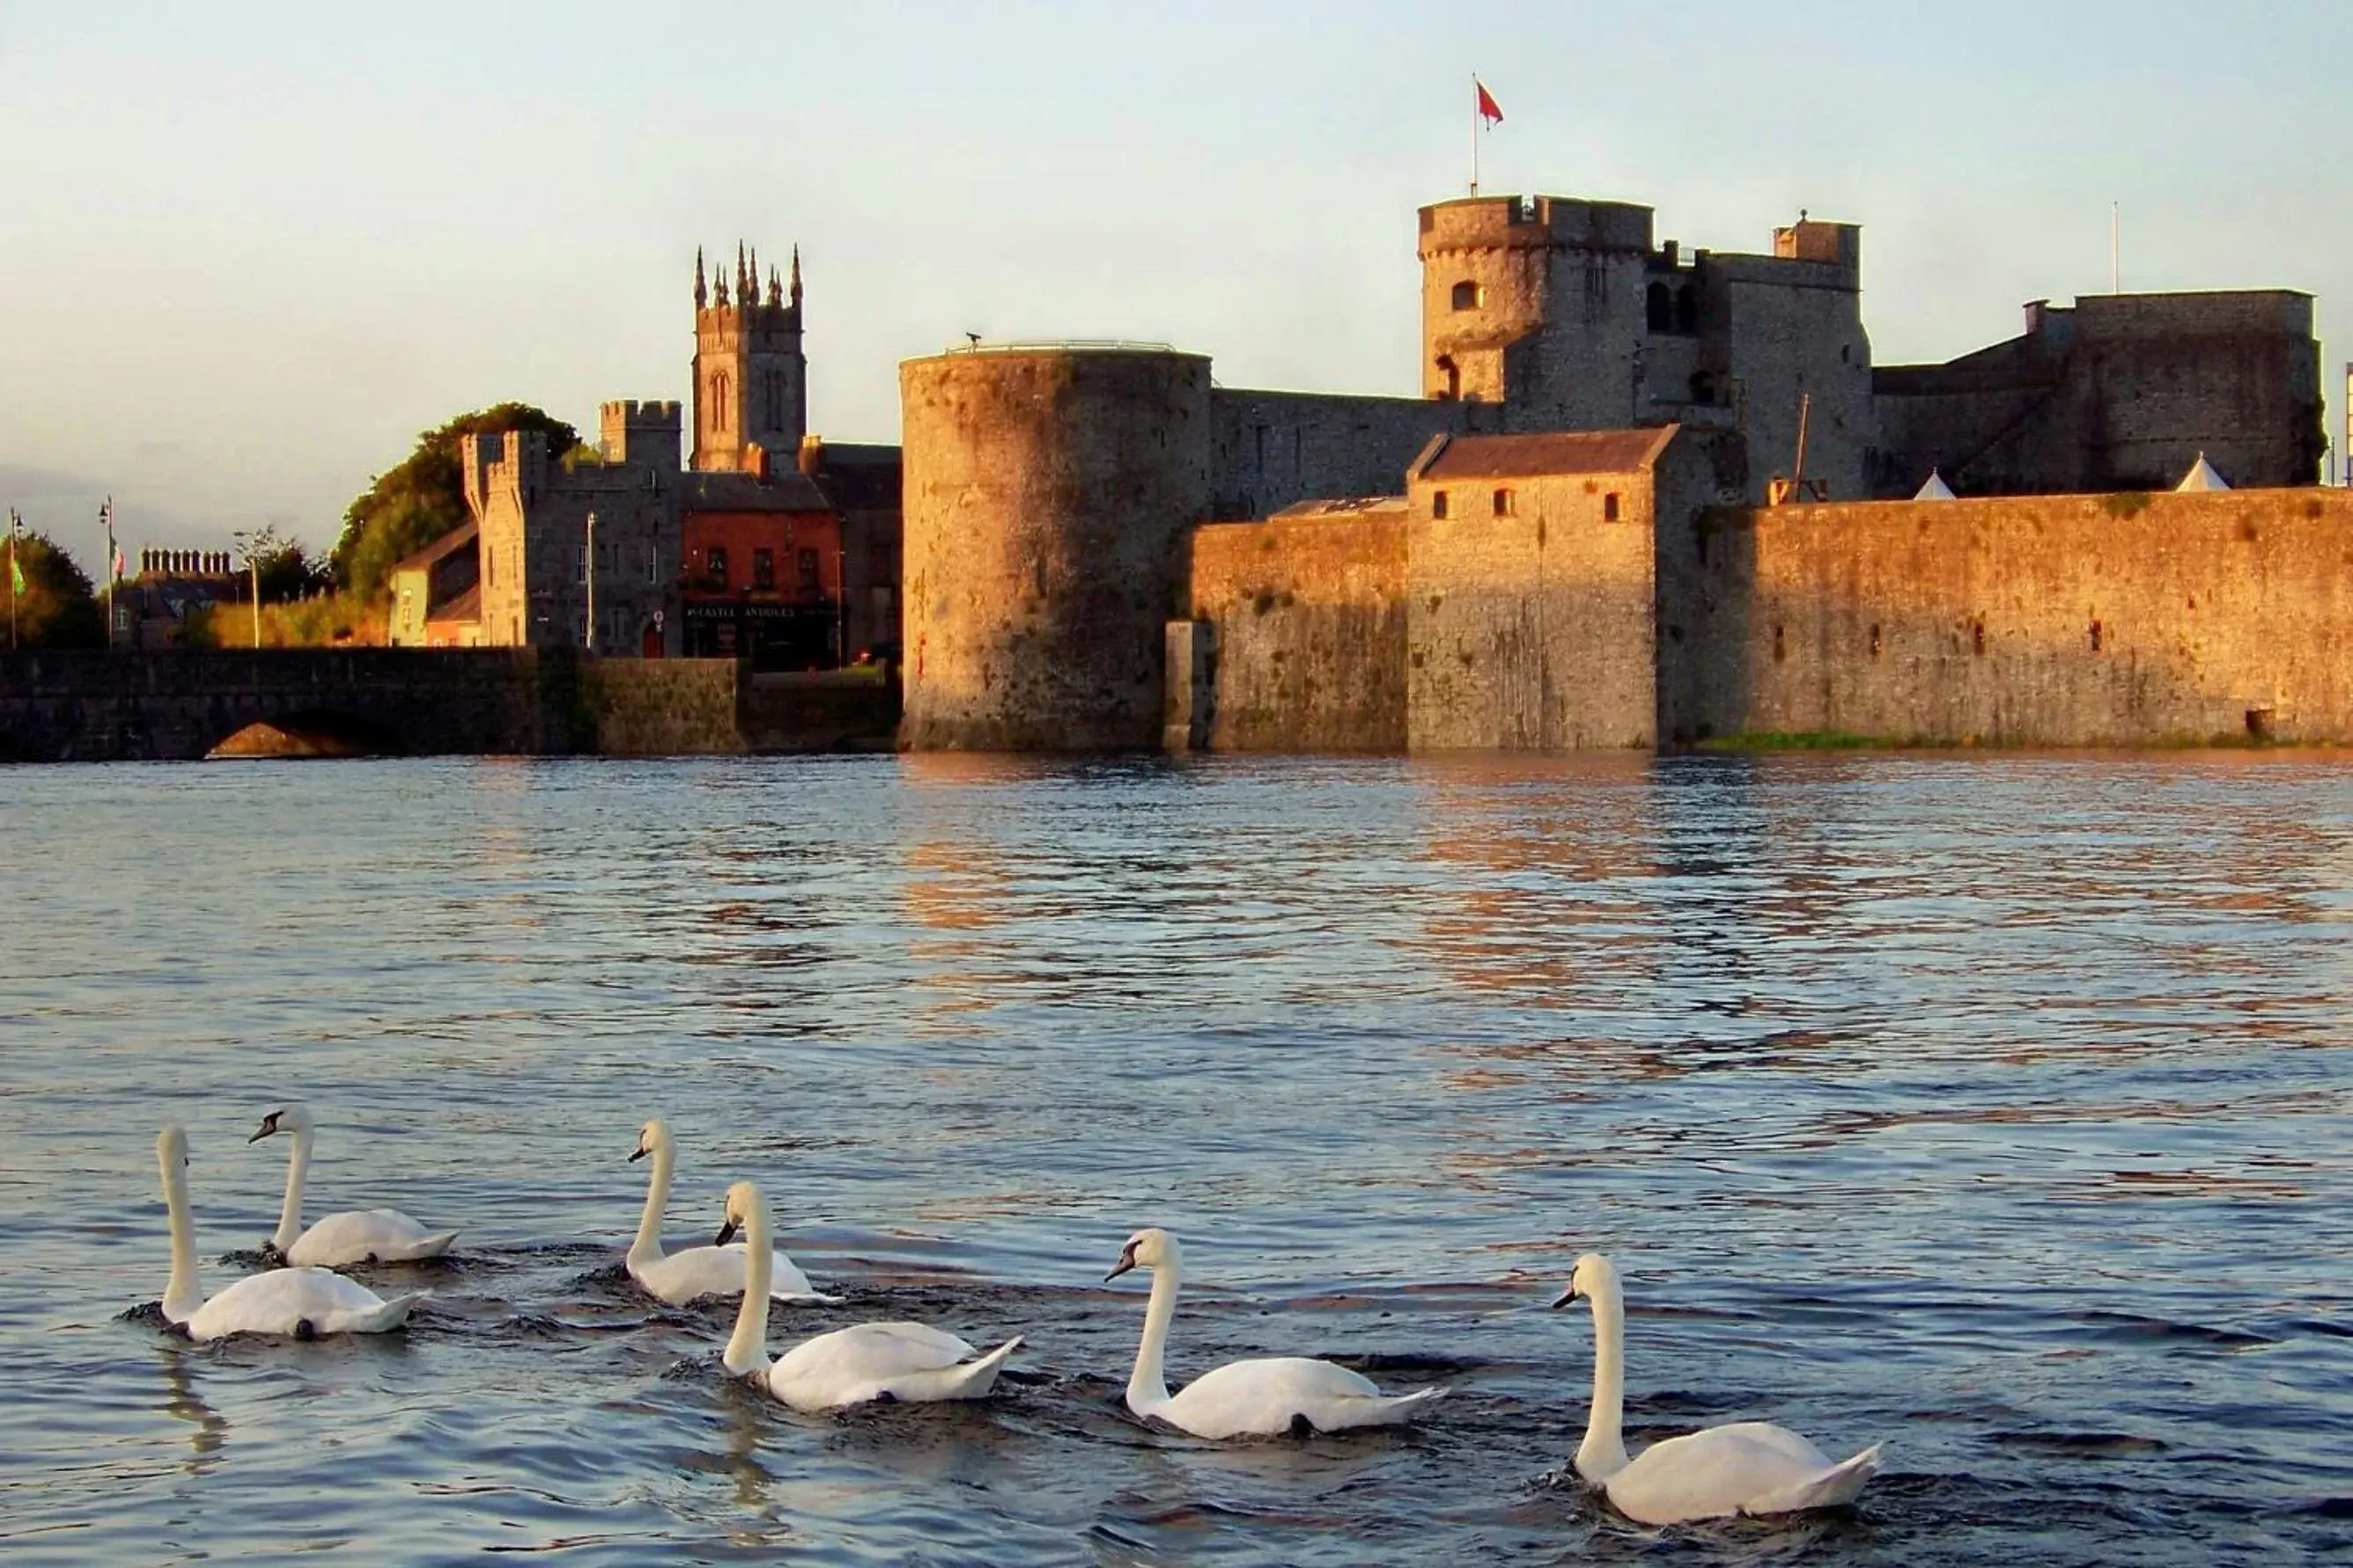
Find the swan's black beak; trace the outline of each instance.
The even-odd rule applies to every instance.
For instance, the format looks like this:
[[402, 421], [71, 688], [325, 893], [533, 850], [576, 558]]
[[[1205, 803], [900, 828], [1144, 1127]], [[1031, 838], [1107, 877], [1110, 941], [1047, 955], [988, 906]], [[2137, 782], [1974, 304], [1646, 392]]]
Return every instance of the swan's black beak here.
[[1103, 1279], [1106, 1283], [1131, 1270], [1135, 1267], [1134, 1249], [1132, 1245], [1124, 1249], [1116, 1265]]
[[248, 1144], [259, 1142], [279, 1131], [279, 1113], [271, 1113], [264, 1118], [259, 1129], [248, 1140]]
[[1579, 1299], [1577, 1290], [1573, 1285], [1550, 1304], [1552, 1310], [1558, 1310], [1567, 1307]]
[[644, 1157], [647, 1152], [645, 1148], [641, 1145], [633, 1152], [628, 1158], [628, 1163], [633, 1163]]
[[736, 1221], [731, 1218], [725, 1221], [718, 1232], [713, 1244], [714, 1247], [724, 1247], [732, 1241], [738, 1232], [739, 1226]]

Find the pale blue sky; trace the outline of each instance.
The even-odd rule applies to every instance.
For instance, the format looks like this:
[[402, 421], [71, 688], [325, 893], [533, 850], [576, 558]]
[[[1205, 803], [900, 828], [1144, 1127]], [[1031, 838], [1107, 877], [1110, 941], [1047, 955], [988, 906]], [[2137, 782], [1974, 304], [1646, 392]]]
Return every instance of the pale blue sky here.
[[[94, 497], [113, 488], [129, 544], [211, 545], [254, 520], [330, 543], [346, 501], [424, 428], [463, 408], [522, 397], [589, 428], [604, 397], [685, 395], [693, 247], [750, 239], [778, 262], [797, 239], [807, 272], [813, 427], [839, 440], [896, 438], [896, 363], [962, 335], [1160, 339], [1213, 354], [1223, 384], [1409, 394], [1416, 387], [1415, 206], [1463, 190], [1474, 68], [1509, 117], [1485, 142], [1485, 188], [1644, 201], [1684, 245], [1755, 251], [1799, 209], [1864, 224], [1865, 317], [1880, 363], [1946, 357], [2016, 332], [2022, 301], [2106, 289], [2109, 202], [2121, 200], [2126, 288], [2294, 287], [2320, 295], [2325, 331], [2353, 290], [2346, 160], [2353, 141], [2353, 17], [2343, 0], [2271, 3], [1689, 4], [1672, 8], [1529, 4], [776, 5], [67, 5], [0, 0], [0, 493], [96, 563]], [[2342, 429], [2340, 352], [2324, 358], [2332, 436]]]

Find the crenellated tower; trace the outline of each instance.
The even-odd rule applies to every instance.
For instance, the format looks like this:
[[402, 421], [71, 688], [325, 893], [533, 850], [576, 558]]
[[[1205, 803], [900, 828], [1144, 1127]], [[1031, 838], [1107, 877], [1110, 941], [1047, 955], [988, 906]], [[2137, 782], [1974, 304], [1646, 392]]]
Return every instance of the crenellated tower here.
[[797, 247], [793, 249], [788, 285], [771, 267], [763, 284], [756, 252], [739, 246], [731, 280], [723, 258], [715, 284], [707, 275], [703, 253], [698, 248], [694, 287], [697, 342], [693, 368], [693, 439], [691, 467], [698, 470], [743, 471], [756, 466], [751, 448], [757, 447], [773, 461], [791, 462], [807, 428], [807, 370], [802, 334], [802, 288]]

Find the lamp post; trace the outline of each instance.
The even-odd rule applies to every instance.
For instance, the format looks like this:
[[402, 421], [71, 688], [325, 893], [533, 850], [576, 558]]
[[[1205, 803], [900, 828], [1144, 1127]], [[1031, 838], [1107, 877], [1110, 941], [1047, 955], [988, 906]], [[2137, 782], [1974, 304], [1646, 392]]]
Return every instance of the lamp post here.
[[596, 560], [594, 540], [596, 520], [594, 510], [586, 512], [583, 558], [583, 574], [586, 586], [586, 618], [585, 648], [590, 654], [595, 653], [596, 634], [595, 592]]
[[111, 494], [100, 503], [100, 518], [106, 538], [106, 563], [109, 578], [107, 592], [108, 647], [111, 651], [116, 645], [117, 596], [116, 586], [118, 576], [115, 567], [114, 515]]

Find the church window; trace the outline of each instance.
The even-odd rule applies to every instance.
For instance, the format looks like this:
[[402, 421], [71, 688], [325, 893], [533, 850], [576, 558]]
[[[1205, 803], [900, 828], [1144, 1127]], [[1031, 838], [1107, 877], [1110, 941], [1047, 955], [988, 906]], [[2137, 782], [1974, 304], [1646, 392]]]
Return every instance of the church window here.
[[723, 374], [713, 375], [712, 383], [712, 426], [723, 430], [729, 427], [729, 378]]
[[1447, 491], [1442, 489], [1433, 491], [1431, 497], [1431, 515], [1433, 519], [1443, 520], [1449, 517], [1449, 497]]
[[1477, 309], [1483, 303], [1482, 291], [1476, 282], [1466, 280], [1454, 283], [1451, 291], [1451, 308], [1457, 311]]

